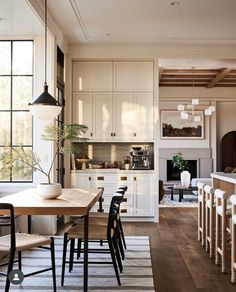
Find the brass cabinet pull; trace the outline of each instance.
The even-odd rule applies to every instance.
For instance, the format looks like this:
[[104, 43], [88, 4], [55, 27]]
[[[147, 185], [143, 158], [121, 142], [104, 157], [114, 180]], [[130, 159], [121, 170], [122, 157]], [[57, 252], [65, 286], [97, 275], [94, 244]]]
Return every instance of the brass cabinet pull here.
[[123, 198], [122, 202], [127, 202], [127, 198]]
[[113, 136], [113, 133], [111, 133], [111, 136]]
[[104, 180], [104, 177], [100, 176], [99, 177], [98, 175], [97, 180]]
[[121, 209], [121, 213], [127, 213], [127, 209]]
[[127, 181], [127, 177], [125, 176], [119, 178], [121, 179], [119, 180], [123, 181]]
[[113, 133], [113, 136], [116, 136], [116, 133]]
[[134, 181], [136, 181], [136, 177], [134, 177]]
[[91, 177], [89, 177], [89, 181], [91, 181]]
[[134, 133], [134, 137], [136, 137], [136, 133]]
[[93, 133], [90, 133], [91, 138], [93, 135]]

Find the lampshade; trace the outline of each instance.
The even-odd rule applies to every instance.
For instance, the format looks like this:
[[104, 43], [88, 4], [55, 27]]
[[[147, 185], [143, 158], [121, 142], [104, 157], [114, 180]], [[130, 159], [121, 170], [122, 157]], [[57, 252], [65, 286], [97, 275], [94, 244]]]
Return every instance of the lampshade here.
[[58, 116], [62, 109], [62, 105], [52, 96], [48, 93], [47, 76], [47, 0], [45, 0], [45, 36], [44, 34], [45, 40], [45, 75], [44, 90], [42, 94], [35, 100], [31, 103], [29, 103], [29, 109], [33, 116], [38, 119], [41, 120], [51, 120]]
[[36, 118], [40, 120], [51, 120], [58, 116], [61, 111], [62, 107], [48, 92], [48, 86], [45, 82], [44, 87], [44, 92], [35, 100], [31, 103], [29, 103], [29, 109], [32, 115]]

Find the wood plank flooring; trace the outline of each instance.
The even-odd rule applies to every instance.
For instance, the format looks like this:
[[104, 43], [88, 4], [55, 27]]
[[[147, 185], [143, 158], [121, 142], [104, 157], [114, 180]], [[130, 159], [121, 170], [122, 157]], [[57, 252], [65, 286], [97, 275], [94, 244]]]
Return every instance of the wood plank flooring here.
[[[222, 274], [219, 266], [216, 266], [202, 247], [197, 240], [197, 208], [160, 208], [160, 221], [158, 224], [152, 223], [123, 223], [126, 235], [146, 235], [150, 236], [151, 253], [154, 277], [154, 282], [156, 291], [161, 292], [177, 292], [181, 291], [186, 292], [204, 291], [211, 292], [226, 292], [236, 291], [236, 285], [230, 284], [230, 265], [226, 274]], [[230, 264], [230, 258], [228, 260]]]

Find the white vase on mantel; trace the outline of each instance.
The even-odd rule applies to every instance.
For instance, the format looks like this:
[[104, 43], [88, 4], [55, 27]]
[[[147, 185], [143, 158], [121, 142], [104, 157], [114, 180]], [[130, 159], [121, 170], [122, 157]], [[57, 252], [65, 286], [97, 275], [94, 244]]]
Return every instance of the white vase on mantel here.
[[187, 171], [182, 171], [180, 175], [181, 181], [181, 186], [188, 187], [189, 187], [190, 183], [191, 176], [189, 172]]
[[39, 183], [37, 186], [37, 195], [44, 199], [54, 199], [61, 195], [62, 193], [62, 188], [60, 183], [50, 183], [52, 184], [44, 183]]

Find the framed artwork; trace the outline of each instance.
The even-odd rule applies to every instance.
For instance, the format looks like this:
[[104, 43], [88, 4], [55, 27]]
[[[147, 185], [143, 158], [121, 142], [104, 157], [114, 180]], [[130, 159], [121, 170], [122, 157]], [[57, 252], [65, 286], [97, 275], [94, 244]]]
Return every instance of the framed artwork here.
[[203, 111], [194, 111], [195, 114], [201, 117], [200, 121], [194, 121], [194, 117], [190, 114], [188, 119], [181, 119], [181, 115], [180, 111], [165, 110], [161, 111], [161, 139], [203, 139], [204, 137], [204, 116]]

